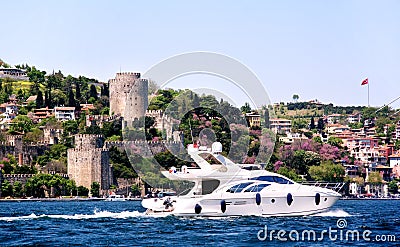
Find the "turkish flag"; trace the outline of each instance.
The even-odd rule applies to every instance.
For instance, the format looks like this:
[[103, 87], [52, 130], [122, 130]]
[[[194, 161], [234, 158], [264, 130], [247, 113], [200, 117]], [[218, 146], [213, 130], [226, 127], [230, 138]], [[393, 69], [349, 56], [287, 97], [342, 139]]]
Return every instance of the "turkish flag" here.
[[363, 80], [361, 84], [362, 85], [367, 85], [368, 83], [368, 78], [367, 78]]

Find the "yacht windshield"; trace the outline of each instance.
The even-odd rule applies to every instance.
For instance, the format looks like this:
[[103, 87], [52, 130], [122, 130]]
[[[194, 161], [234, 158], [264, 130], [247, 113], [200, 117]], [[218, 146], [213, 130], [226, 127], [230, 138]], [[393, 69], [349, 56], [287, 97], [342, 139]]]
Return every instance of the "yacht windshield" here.
[[282, 177], [276, 176], [258, 176], [260, 177], [256, 177], [249, 179], [251, 180], [255, 180], [271, 182], [282, 184], [292, 184], [294, 183]]
[[259, 192], [266, 187], [270, 185], [271, 184], [256, 184], [258, 185], [254, 185], [246, 189], [244, 192]]
[[234, 193], [239, 193], [245, 188], [254, 182], [245, 182], [247, 183], [243, 183], [235, 185], [228, 189], [227, 192]]

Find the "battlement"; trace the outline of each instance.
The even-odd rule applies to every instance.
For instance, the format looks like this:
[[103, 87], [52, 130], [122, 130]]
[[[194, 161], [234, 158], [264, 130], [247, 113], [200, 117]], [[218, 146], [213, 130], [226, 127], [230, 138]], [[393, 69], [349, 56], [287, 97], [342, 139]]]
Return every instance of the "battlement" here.
[[75, 138], [79, 138], [92, 139], [104, 138], [104, 136], [100, 134], [77, 134], [76, 133]]
[[47, 128], [43, 129], [43, 131], [63, 131], [63, 129], [62, 128], [58, 129], [45, 129]]
[[139, 143], [140, 145], [144, 144], [151, 145], [149, 144], [156, 145], [166, 145], [166, 144], [170, 145], [174, 145], [181, 144], [181, 142], [177, 141], [169, 141], [165, 140], [159, 141], [149, 141], [139, 140], [136, 140], [132, 141], [106, 141], [105, 144], [106, 148], [109, 148], [114, 146], [121, 147], [125, 145], [134, 144], [138, 145]]
[[89, 148], [91, 149], [83, 148], [72, 148], [68, 149], [68, 151], [70, 150], [75, 152], [80, 151], [85, 151], [85, 152], [89, 150], [90, 151], [99, 151], [103, 152], [107, 151], [108, 153], [109, 149], [106, 147], [102, 147], [104, 148]]
[[5, 146], [3, 147], [7, 146], [10, 146], [10, 144], [11, 143], [7, 142], [2, 141], [1, 143], [0, 141], [0, 146]]
[[34, 174], [4, 174], [2, 175], [4, 179], [11, 178], [30, 178], [36, 175]]
[[22, 140], [23, 136], [24, 135], [6, 135], [6, 139], [7, 141]]
[[139, 78], [141, 77], [141, 73], [135, 72], [118, 72], [117, 74], [116, 72], [116, 77], [123, 76], [127, 76], [125, 75], [132, 76], [136, 76], [134, 77]]

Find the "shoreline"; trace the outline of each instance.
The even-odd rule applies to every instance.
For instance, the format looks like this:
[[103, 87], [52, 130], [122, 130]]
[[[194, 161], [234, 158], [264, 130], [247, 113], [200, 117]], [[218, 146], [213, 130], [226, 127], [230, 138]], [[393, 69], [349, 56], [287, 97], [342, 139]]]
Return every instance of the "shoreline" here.
[[[42, 201], [47, 202], [51, 201], [52, 202], [58, 202], [77, 201], [106, 201], [106, 198], [12, 198], [8, 199], [0, 199], [0, 202], [37, 202]], [[125, 198], [125, 201], [140, 201], [143, 199], [139, 198]]]
[[[83, 201], [107, 201], [106, 198], [14, 198], [6, 199], [2, 198], [1, 200], [0, 198], [0, 203], [3, 202], [42, 202], [40, 201], [47, 202], [59, 202], [78, 201], [76, 202]], [[338, 200], [400, 200], [400, 198], [345, 198], [343, 197]], [[141, 198], [125, 198], [125, 201], [140, 201], [143, 199]]]

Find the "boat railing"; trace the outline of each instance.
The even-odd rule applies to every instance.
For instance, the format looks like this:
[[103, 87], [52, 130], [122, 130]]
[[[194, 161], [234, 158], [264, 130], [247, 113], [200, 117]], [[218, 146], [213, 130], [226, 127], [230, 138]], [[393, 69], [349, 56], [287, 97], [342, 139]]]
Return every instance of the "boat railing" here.
[[330, 189], [335, 191], [337, 192], [341, 191], [346, 183], [344, 182], [326, 182], [315, 181], [311, 182], [303, 182], [300, 184], [304, 185], [317, 187]]

